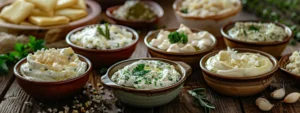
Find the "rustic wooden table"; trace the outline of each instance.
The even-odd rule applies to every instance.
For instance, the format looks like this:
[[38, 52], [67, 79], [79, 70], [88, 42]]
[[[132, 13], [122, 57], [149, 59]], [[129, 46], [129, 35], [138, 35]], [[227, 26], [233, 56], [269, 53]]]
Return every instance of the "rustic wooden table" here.
[[[209, 100], [216, 106], [216, 109], [212, 110], [213, 113], [258, 113], [262, 112], [255, 106], [255, 99], [261, 96], [268, 98], [271, 91], [278, 87], [285, 87], [288, 93], [294, 91], [300, 91], [288, 76], [278, 71], [275, 78], [270, 86], [264, 91], [256, 95], [247, 97], [233, 97], [220, 95], [207, 86], [201, 74], [201, 69], [194, 69], [192, 75], [188, 78], [180, 95], [170, 103], [160, 107], [143, 109], [145, 108], [136, 108], [124, 105], [117, 101], [115, 103], [115, 99], [108, 89], [104, 89], [104, 93], [102, 93], [103, 90], [101, 86], [99, 88], [96, 84], [100, 82], [100, 77], [99, 70], [94, 70], [93, 74], [90, 78], [89, 84], [95, 87], [96, 93], [102, 96], [101, 102], [93, 102], [88, 107], [84, 107], [86, 111], [92, 109], [97, 113], [104, 110], [106, 113], [113, 112], [138, 113], [201, 113], [202, 109], [193, 105], [190, 98], [186, 92], [187, 89], [202, 87], [206, 87]], [[12, 66], [9, 74], [5, 76], [0, 76], [0, 113], [31, 113], [57, 111], [69, 111], [78, 110], [79, 112], [83, 111], [77, 101], [85, 106], [85, 103], [90, 100], [90, 94], [78, 94], [70, 99], [51, 103], [46, 103], [38, 102], [29, 95], [25, 93], [17, 83], [15, 77], [12, 73]], [[160, 20], [159, 25], [174, 28], [179, 26], [179, 22], [175, 18], [172, 6], [173, 1], [169, 0], [159, 0], [158, 2], [162, 5], [165, 11], [165, 16]], [[269, 112], [276, 113], [300, 113], [300, 102], [293, 104], [287, 104], [280, 102], [282, 101], [271, 100], [271, 103], [274, 103], [275, 107]], [[143, 42], [143, 37], [149, 31], [145, 30], [141, 30], [140, 35], [140, 40], [134, 53], [131, 58], [147, 57], [147, 49]], [[237, 19], [240, 20], [255, 19], [255, 16], [242, 12]], [[288, 46], [283, 54], [290, 53], [300, 47], [299, 44], [296, 46]], [[221, 49], [225, 48], [222, 38], [218, 38], [218, 45], [216, 49]], [[92, 88], [82, 89], [88, 91]]]

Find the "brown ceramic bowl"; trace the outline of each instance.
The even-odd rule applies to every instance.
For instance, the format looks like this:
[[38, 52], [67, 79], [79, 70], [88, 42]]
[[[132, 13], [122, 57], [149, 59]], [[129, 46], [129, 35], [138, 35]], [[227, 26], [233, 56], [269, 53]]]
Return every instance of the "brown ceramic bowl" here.
[[288, 54], [282, 57], [279, 62], [279, 67], [281, 70], [282, 71], [287, 74], [290, 75], [290, 76], [294, 81], [296, 84], [300, 85], [300, 75], [295, 74], [287, 70], [286, 71], [286, 66], [289, 62], [289, 58], [292, 54], [293, 53], [289, 54]]
[[[236, 22], [231, 22], [233, 23], [229, 23], [222, 28], [221, 27], [221, 32], [226, 45], [229, 47], [234, 48], [246, 48], [258, 50], [266, 52], [278, 58], [282, 55], [281, 54], [284, 50], [288, 44], [292, 36], [292, 32], [290, 28], [285, 25], [279, 23], [273, 23], [275, 24], [281, 27], [285, 30], [287, 35], [283, 41], [269, 42], [249, 42], [243, 41], [236, 39], [233, 38], [228, 35], [228, 30], [232, 28]], [[261, 22], [259, 21], [236, 21], [239, 22]], [[272, 23], [274, 22], [266, 22], [268, 23]]]
[[157, 16], [156, 18], [148, 21], [138, 21], [126, 20], [117, 18], [113, 15], [113, 11], [117, 10], [121, 5], [114, 6], [107, 9], [106, 11], [106, 15], [110, 18], [116, 21], [118, 25], [119, 24], [135, 28], [140, 28], [150, 26], [152, 26], [150, 25], [156, 22], [162, 17], [163, 17], [164, 13], [164, 11], [162, 7], [157, 3], [153, 1], [139, 1], [144, 3], [149, 6], [150, 6], [150, 7], [154, 12]]
[[[61, 25], [55, 26], [44, 27], [34, 26], [30, 26], [20, 25], [8, 23], [0, 23], [0, 32], [6, 32], [11, 34], [20, 35], [24, 34], [25, 35], [31, 35], [41, 39], [45, 39], [48, 42], [53, 42], [58, 40], [62, 40], [66, 37], [67, 33], [76, 28], [87, 25], [91, 24], [95, 24], [99, 22], [100, 19], [99, 16], [101, 12], [101, 7], [98, 3], [94, 2], [96, 1], [86, 0], [88, 15], [85, 17], [79, 20], [71, 22], [68, 24]], [[11, 0], [11, 2], [9, 2], [0, 6], [0, 11], [4, 7], [11, 4], [12, 2], [14, 0]]]
[[70, 36], [74, 33], [79, 31], [89, 26], [93, 26], [94, 25], [89, 25], [87, 26], [81, 27], [73, 30], [67, 35], [66, 40], [67, 44], [72, 47], [73, 50], [77, 53], [87, 57], [92, 63], [95, 68], [99, 68], [108, 67], [119, 61], [127, 59], [131, 56], [135, 49], [139, 38], [139, 36], [137, 32], [135, 30], [125, 26], [117, 25], [115, 25], [124, 28], [133, 34], [133, 39], [134, 39], [133, 43], [122, 48], [105, 50], [89, 49], [73, 44], [70, 40]]
[[[188, 64], [194, 68], [199, 68], [199, 62], [202, 57], [213, 50], [215, 47], [217, 43], [217, 41], [215, 37], [211, 37], [212, 42], [213, 40], [213, 45], [208, 48], [204, 50], [196, 51], [198, 52], [181, 53], [167, 52], [165, 51], [152, 46], [149, 44], [153, 38], [156, 38], [160, 30], [156, 30], [154, 31], [150, 31], [147, 35], [144, 40], [144, 42], [146, 45], [147, 46], [149, 55], [152, 57], [162, 58], [171, 60], [176, 61], [180, 61], [184, 62]], [[163, 29], [165, 30], [170, 31], [174, 31], [177, 29]], [[191, 30], [194, 32], [199, 32], [199, 30]]]
[[262, 91], [267, 88], [272, 81], [274, 77], [275, 73], [278, 68], [278, 66], [276, 58], [269, 54], [261, 51], [251, 49], [239, 48], [234, 49], [239, 52], [243, 52], [258, 53], [261, 55], [265, 56], [270, 59], [270, 60], [274, 65], [274, 66], [270, 72], [256, 76], [248, 77], [230, 77], [217, 74], [209, 71], [206, 67], [206, 61], [211, 57], [217, 54], [220, 50], [212, 52], [203, 57], [200, 62], [200, 66], [205, 80], [210, 87], [216, 91], [221, 94], [232, 96], [248, 96], [256, 94]]
[[235, 9], [232, 11], [228, 13], [218, 15], [208, 16], [207, 17], [193, 16], [187, 15], [181, 12], [180, 10], [181, 5], [184, 0], [175, 0], [175, 1], [173, 4], [173, 9], [177, 18], [178, 21], [188, 26], [188, 27], [202, 29], [208, 31], [214, 35], [216, 36], [220, 36], [221, 34], [219, 29], [223, 26], [229, 22], [231, 22], [242, 10], [242, 2], [240, 1], [235, 5]]
[[27, 79], [23, 77], [22, 73], [20, 71], [20, 66], [28, 61], [27, 60], [26, 58], [25, 58], [21, 60], [15, 65], [14, 70], [14, 74], [18, 83], [24, 91], [36, 99], [42, 101], [53, 101], [60, 100], [66, 98], [68, 98], [82, 89], [87, 82], [89, 78], [89, 76], [92, 70], [92, 66], [90, 61], [86, 58], [80, 55], [78, 55], [80, 60], [85, 62], [89, 65], [85, 73], [80, 76], [70, 79], [62, 81], [54, 82], [44, 82], [32, 81]]
[[[154, 58], [139, 58], [137, 59], [132, 59], [119, 62], [110, 67], [105, 75], [101, 77], [101, 81], [103, 85], [109, 88], [111, 88], [115, 96], [121, 101], [126, 104], [137, 107], [154, 107], [163, 105], [168, 103], [174, 99], [180, 92], [187, 77], [192, 73], [192, 68], [188, 65], [186, 63], [167, 60], [166, 59]], [[111, 80], [112, 75], [117, 71], [130, 64], [140, 60], [153, 60], [162, 61], [170, 64], [174, 66], [177, 71], [182, 75], [181, 80], [180, 80], [176, 83], [170, 86], [157, 89], [148, 90], [138, 89], [122, 86], [115, 83]]]

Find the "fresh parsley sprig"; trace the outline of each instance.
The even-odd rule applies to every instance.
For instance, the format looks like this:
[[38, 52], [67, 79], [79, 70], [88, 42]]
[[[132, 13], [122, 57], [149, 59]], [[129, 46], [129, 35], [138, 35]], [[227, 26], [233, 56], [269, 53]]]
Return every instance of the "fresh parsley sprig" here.
[[110, 38], [110, 33], [108, 25], [108, 23], [105, 23], [105, 32], [99, 25], [97, 28], [98, 33], [102, 35], [107, 39], [109, 40]]
[[144, 67], [145, 69], [145, 64], [138, 64], [137, 67], [136, 67], [132, 70], [132, 74], [135, 76], [142, 76], [150, 72], [150, 70], [145, 70]]
[[188, 38], [186, 34], [177, 32], [176, 30], [175, 32], [171, 32], [168, 36], [168, 38], [171, 44], [172, 43], [176, 43], [180, 42], [184, 44], [186, 44], [188, 42]]
[[44, 44], [45, 44], [44, 40], [36, 40], [36, 38], [32, 36], [29, 36], [29, 42], [27, 44], [17, 43], [15, 45], [15, 50], [6, 54], [0, 54], [0, 75], [4, 75], [8, 73], [8, 65], [13, 64], [17, 62], [21, 59], [27, 56], [29, 53], [34, 52], [43, 48], [45, 48]]
[[188, 92], [189, 94], [194, 97], [195, 101], [195, 104], [200, 106], [204, 108], [204, 112], [207, 113], [209, 113], [211, 109], [215, 109], [215, 106], [213, 105], [212, 104], [207, 98], [205, 91], [205, 89], [203, 88], [196, 88], [198, 89], [188, 90]]

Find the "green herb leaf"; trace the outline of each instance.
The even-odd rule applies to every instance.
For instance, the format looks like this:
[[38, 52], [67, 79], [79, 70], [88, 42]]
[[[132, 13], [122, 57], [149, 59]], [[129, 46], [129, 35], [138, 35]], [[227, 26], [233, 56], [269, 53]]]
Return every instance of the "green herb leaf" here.
[[110, 34], [109, 30], [108, 23], [105, 23], [105, 33], [104, 31], [99, 25], [97, 28], [98, 33], [105, 37], [105, 38], [109, 40], [110, 38]]
[[108, 23], [106, 23], [105, 26], [106, 31], [106, 35], [107, 39], [110, 39], [110, 31], [109, 30]]
[[200, 106], [203, 107], [205, 113], [209, 113], [211, 109], [215, 109], [215, 106], [208, 100], [207, 99], [206, 92], [205, 94], [205, 89], [203, 88], [197, 88], [199, 89], [188, 90], [188, 93], [192, 96], [193, 96], [195, 100], [195, 104]]
[[175, 43], [180, 42], [186, 44], [188, 41], [187, 35], [183, 33], [180, 33], [176, 31], [175, 32], [171, 32], [168, 36], [168, 38], [170, 42], [171, 43]]
[[150, 72], [150, 70], [144, 70], [145, 64], [138, 64], [137, 67], [136, 67], [132, 70], [132, 74], [135, 76], [142, 76]]
[[0, 60], [0, 74], [7, 74], [8, 72], [8, 67], [5, 60], [1, 59]]
[[259, 27], [257, 27], [253, 25], [251, 25], [250, 27], [249, 25], [249, 30], [256, 31], [258, 32], [259, 31]]
[[188, 13], [188, 9], [181, 9], [180, 12], [187, 14]]

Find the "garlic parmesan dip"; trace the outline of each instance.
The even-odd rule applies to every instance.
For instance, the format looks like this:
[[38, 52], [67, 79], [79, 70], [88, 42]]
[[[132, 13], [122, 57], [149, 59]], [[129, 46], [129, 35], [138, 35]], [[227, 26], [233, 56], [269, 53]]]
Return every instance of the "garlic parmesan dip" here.
[[[193, 33], [191, 29], [182, 24], [181, 24], [179, 29], [178, 29], [174, 32], [167, 31], [163, 30], [160, 30], [159, 35], [158, 33], [157, 38], [153, 38], [149, 44], [159, 49], [169, 52], [175, 52], [179, 53], [190, 52], [195, 52], [199, 50], [204, 50], [211, 46], [212, 46], [213, 42], [212, 39], [213, 35], [206, 31], [201, 31], [197, 33]], [[182, 39], [178, 39], [179, 36]]]
[[140, 60], [128, 65], [114, 73], [111, 79], [115, 83], [123, 86], [146, 90], [152, 89], [156, 89], [170, 86], [174, 84], [179, 81], [182, 77], [180, 73], [176, 71], [174, 66], [164, 62], [155, 60]]
[[281, 27], [273, 23], [267, 23], [249, 22], [238, 22], [228, 31], [229, 37], [230, 35], [233, 39], [237, 39], [242, 41], [253, 42], [268, 42], [283, 41], [283, 40], [287, 35], [284, 29]]
[[113, 11], [113, 15], [117, 18], [124, 20], [144, 21], [149, 21], [154, 20], [157, 16], [151, 8], [150, 6], [144, 3], [137, 0], [138, 1], [134, 1], [128, 0], [130, 1], [126, 1], [124, 5], [120, 6], [118, 9]]
[[44, 50], [46, 49], [39, 50], [33, 54], [29, 54], [27, 57], [27, 62], [22, 65], [21, 66], [20, 70], [24, 78], [28, 79], [29, 80], [43, 82], [50, 82], [61, 81], [71, 79], [81, 75], [86, 72], [87, 67], [87, 63], [81, 61], [71, 48], [55, 49], [51, 48], [53, 49]]
[[298, 51], [294, 51], [290, 57], [289, 58], [289, 62], [286, 66], [286, 69], [291, 72], [295, 74], [296, 74], [300, 75], [300, 56]]
[[217, 54], [216, 55], [209, 58], [206, 63], [206, 68], [211, 72], [219, 74], [223, 76], [236, 77], [242, 77], [255, 76], [266, 73], [272, 70], [273, 66], [273, 63], [266, 57], [262, 55], [255, 53], [251, 53], [247, 52], [243, 53], [239, 53], [229, 48], [228, 47], [227, 51], [223, 50], [221, 51]]
[[204, 18], [207, 17], [215, 16], [229, 13], [235, 10], [237, 10], [239, 4], [239, 0], [183, 0], [182, 4], [181, 2], [180, 11], [181, 13], [190, 16], [196, 16]]
[[[85, 48], [92, 49], [104, 50], [111, 49], [116, 49], [124, 47], [130, 45], [132, 42], [133, 44], [133, 34], [130, 32], [126, 30], [126, 29], [116, 25], [108, 25], [108, 29], [109, 35], [106, 35], [107, 34], [106, 30], [107, 30], [104, 24], [100, 24], [102, 25], [94, 25], [86, 27], [80, 31], [76, 32], [70, 36], [70, 41], [74, 44]], [[104, 35], [100, 33], [99, 28], [100, 27], [101, 28], [105, 35]]]

